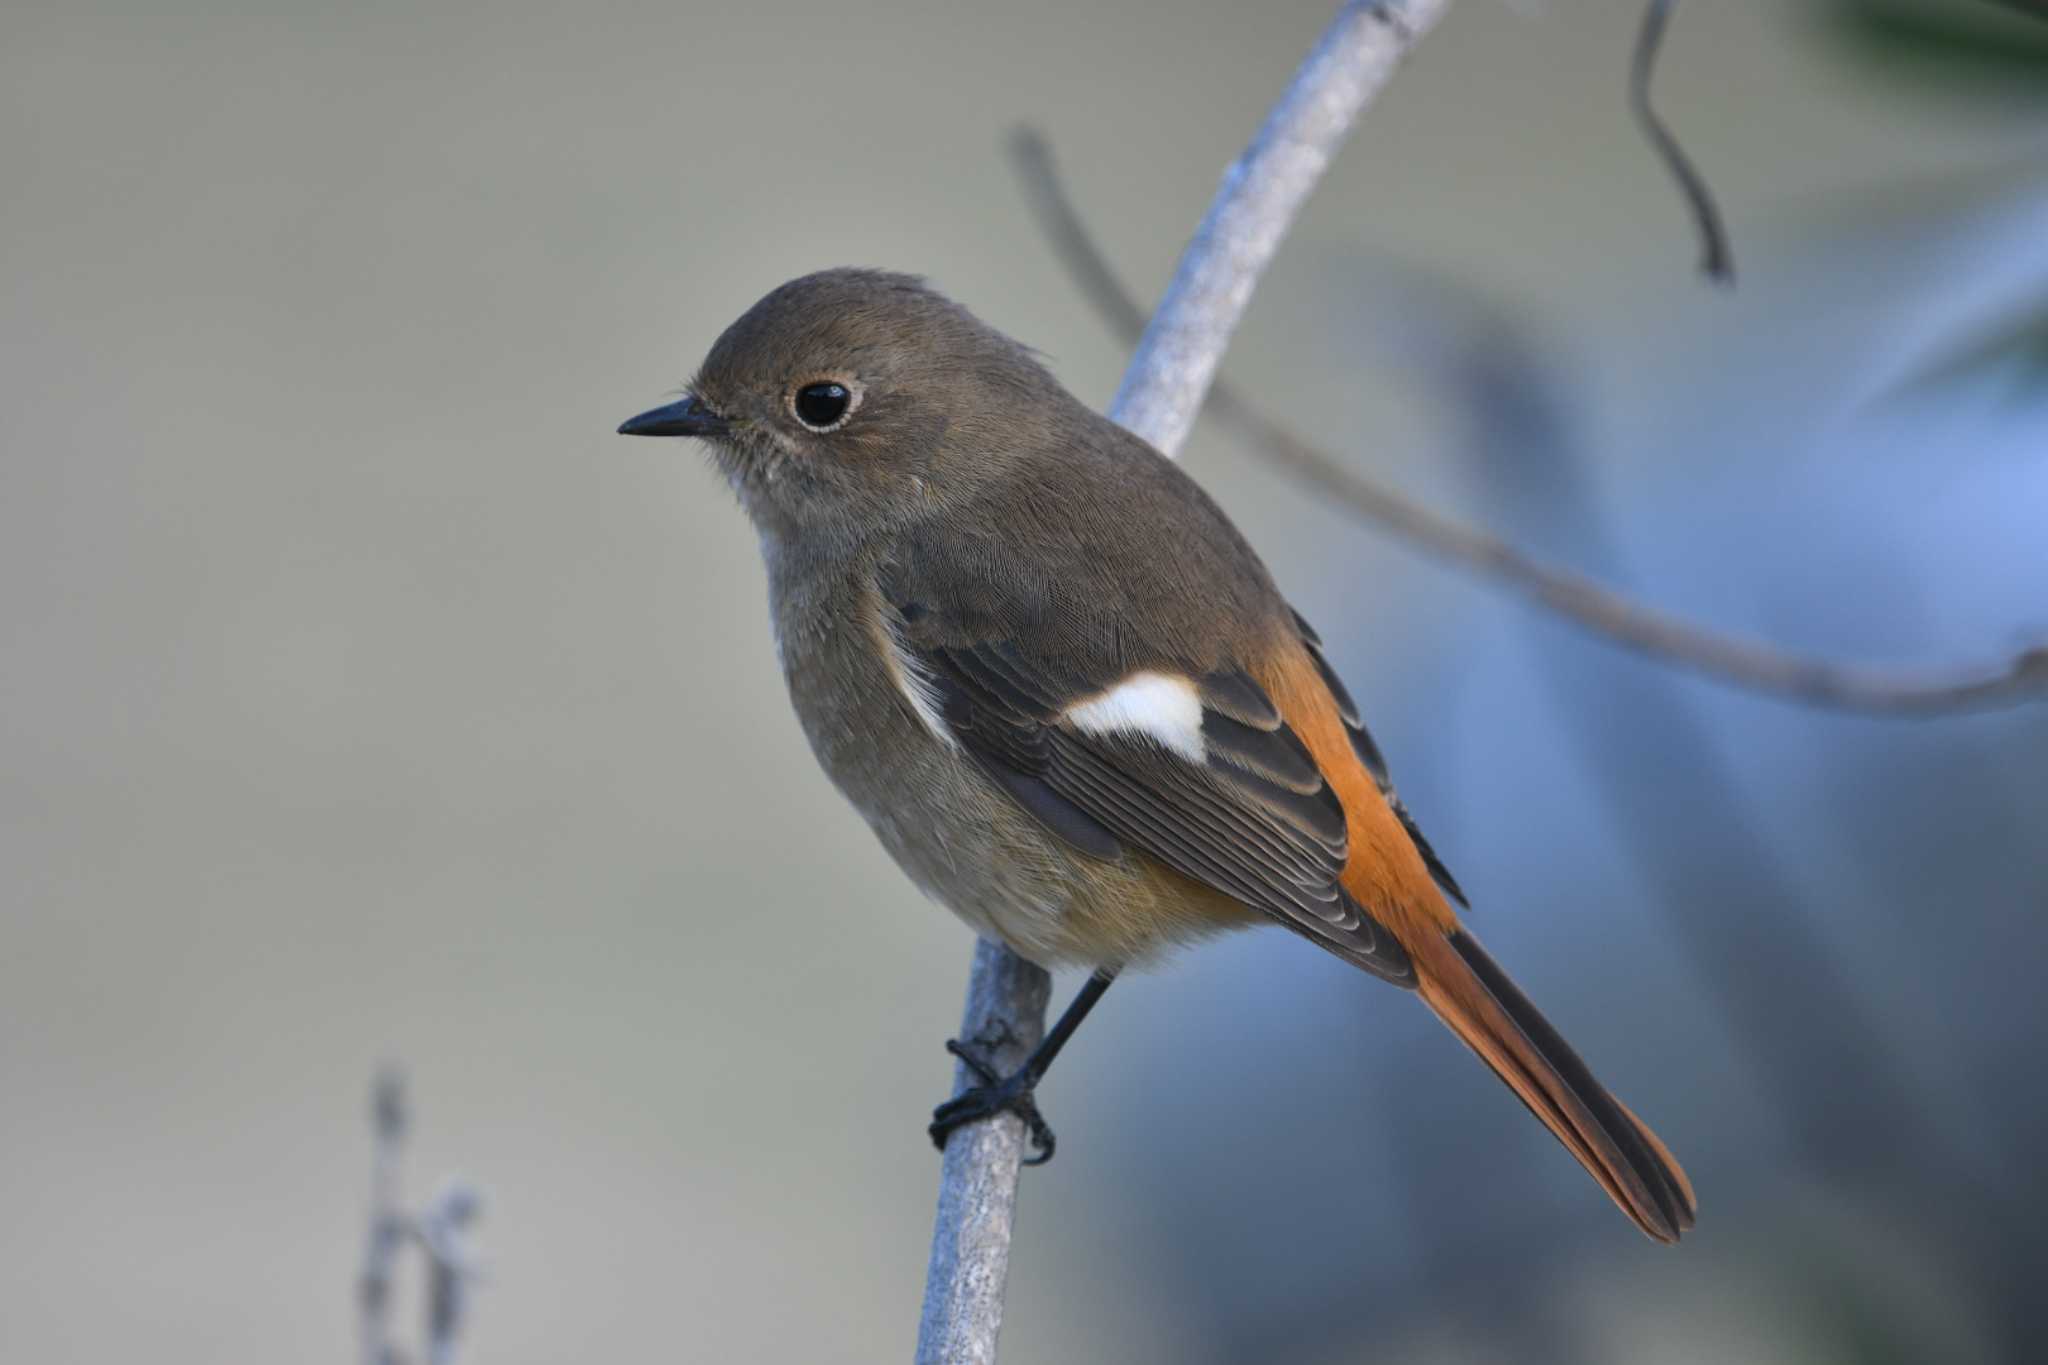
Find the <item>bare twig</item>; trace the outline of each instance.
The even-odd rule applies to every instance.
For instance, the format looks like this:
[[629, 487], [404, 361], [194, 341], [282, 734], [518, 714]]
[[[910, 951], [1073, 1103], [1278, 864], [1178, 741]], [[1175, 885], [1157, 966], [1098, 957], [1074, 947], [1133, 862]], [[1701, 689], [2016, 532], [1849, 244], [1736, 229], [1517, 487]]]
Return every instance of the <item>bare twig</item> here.
[[429, 1260], [426, 1327], [428, 1365], [453, 1365], [468, 1307], [469, 1291], [480, 1275], [466, 1232], [481, 1212], [481, 1193], [464, 1181], [449, 1181], [418, 1218], [415, 1233]]
[[409, 1356], [398, 1348], [390, 1328], [393, 1288], [399, 1253], [409, 1242], [420, 1246], [427, 1260], [425, 1359], [432, 1365], [454, 1365], [470, 1289], [480, 1273], [467, 1241], [467, 1229], [481, 1212], [482, 1198], [473, 1186], [458, 1180], [449, 1181], [416, 1218], [401, 1208], [399, 1176], [403, 1146], [410, 1124], [402, 1074], [391, 1066], [380, 1069], [373, 1084], [372, 1109], [373, 1144], [370, 1225], [364, 1264], [358, 1280], [360, 1356], [363, 1365], [403, 1365]]
[[[1741, 687], [1819, 706], [1878, 714], [1925, 715], [2037, 700], [2048, 690], [2048, 646], [2033, 647], [1992, 667], [1932, 669], [1915, 672], [1842, 664], [1791, 655], [1764, 645], [1706, 631], [1662, 612], [1642, 606], [1588, 578], [1549, 566], [1496, 537], [1442, 516], [1349, 469], [1339, 458], [1307, 443], [1218, 380], [1209, 394], [1206, 410], [1263, 456], [1337, 498], [1355, 512], [1440, 559], [1492, 579], [1600, 635], [1662, 661]], [[1143, 311], [1113, 271], [1067, 195], [1044, 137], [1027, 128], [1013, 136], [1012, 151], [1029, 196], [1056, 251], [1087, 297], [1119, 333], [1133, 337], [1143, 328]]]
[[394, 1264], [406, 1237], [407, 1221], [399, 1206], [400, 1156], [408, 1122], [402, 1078], [392, 1067], [379, 1070], [372, 1090], [372, 1130], [373, 1140], [369, 1228], [363, 1265], [358, 1281], [359, 1355], [363, 1365], [395, 1365], [399, 1358], [389, 1332]]
[[1643, 18], [1633, 56], [1629, 89], [1629, 105], [1644, 133], [1678, 185], [1697, 226], [1702, 249], [1701, 270], [1714, 282], [1726, 285], [1735, 283], [1732, 254], [1719, 209], [1705, 180], [1655, 109], [1649, 91], [1655, 63], [1675, 0], [1650, 0]]
[[[1165, 299], [1130, 363], [1109, 415], [1171, 456], [1183, 443], [1256, 281], [1354, 121], [1386, 82], [1408, 49], [1440, 19], [1450, 0], [1348, 0], [1316, 42], [1248, 148], [1226, 173], [1210, 208], [1183, 255]], [[993, 1362], [999, 1333], [1017, 1176], [1023, 1143], [1021, 1124], [1006, 1116], [955, 1131], [947, 1145], [918, 1356], [919, 1362]], [[996, 1038], [1007, 1032], [1014, 1048], [1043, 1035], [1044, 974], [996, 944], [977, 947], [963, 1037]], [[970, 1082], [963, 1067], [956, 1077], [956, 1093]]]

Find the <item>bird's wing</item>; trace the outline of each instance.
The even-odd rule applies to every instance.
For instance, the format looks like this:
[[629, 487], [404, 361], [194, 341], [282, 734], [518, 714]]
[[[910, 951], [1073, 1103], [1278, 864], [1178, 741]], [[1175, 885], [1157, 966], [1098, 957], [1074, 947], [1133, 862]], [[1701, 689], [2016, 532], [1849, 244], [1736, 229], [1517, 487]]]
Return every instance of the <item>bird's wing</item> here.
[[1694, 1220], [1693, 1190], [1666, 1148], [1616, 1100], [1457, 920], [1445, 896], [1457, 888], [1395, 796], [1381, 759], [1306, 625], [1274, 600], [1267, 630], [1238, 619], [1228, 632], [1237, 656], [1195, 665], [1162, 642], [1173, 633], [1114, 578], [1096, 577], [1087, 593], [1054, 595], [1005, 564], [999, 552], [954, 559], [947, 572], [884, 572], [879, 579], [887, 643], [908, 701], [948, 743], [957, 743], [1025, 808], [1083, 852], [1111, 858], [1133, 850], [1266, 914], [1353, 964], [1412, 989], [1483, 1060], [1650, 1237], [1674, 1242]]
[[986, 596], [970, 608], [939, 586], [887, 571], [878, 584], [895, 669], [920, 715], [981, 765], [1018, 803], [1079, 851], [1103, 858], [1134, 850], [1267, 915], [1366, 970], [1401, 985], [1415, 984], [1406, 950], [1340, 885], [1349, 850], [1346, 812], [1312, 756], [1265, 691], [1242, 666], [1196, 672], [1149, 656], [1132, 630], [1033, 629], [1028, 615], [988, 611]]

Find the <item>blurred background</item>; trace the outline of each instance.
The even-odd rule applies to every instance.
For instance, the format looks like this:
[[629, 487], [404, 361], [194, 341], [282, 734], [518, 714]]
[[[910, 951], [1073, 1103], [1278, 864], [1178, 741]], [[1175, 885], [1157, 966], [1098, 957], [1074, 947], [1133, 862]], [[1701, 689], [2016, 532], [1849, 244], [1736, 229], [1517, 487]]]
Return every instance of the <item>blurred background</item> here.
[[[1318, 3], [132, 4], [14, 0], [0, 21], [0, 1166], [0, 1357], [17, 1361], [348, 1359], [369, 1175], [368, 1080], [383, 1057], [408, 1069], [418, 1112], [407, 1197], [458, 1171], [488, 1196], [470, 1360], [869, 1361], [909, 1355], [938, 1170], [921, 1128], [945, 1088], [971, 939], [916, 895], [816, 772], [781, 693], [751, 533], [690, 446], [615, 438], [616, 422], [672, 394], [726, 322], [783, 278], [842, 262], [924, 271], [1104, 404], [1124, 357], [1033, 227], [1000, 148], [1018, 120], [1044, 127], [1108, 253], [1153, 297], [1215, 186], [1331, 10]], [[1491, 949], [1691, 1168], [1704, 1211], [1683, 1249], [1652, 1248], [1424, 1010], [1275, 931], [1213, 946], [1118, 988], [1045, 1091], [1062, 1156], [1025, 1177], [1004, 1355], [1011, 1362], [2008, 1361], [2037, 1349], [2047, 1312], [2031, 1279], [2048, 1141], [2048, 708], [1889, 721], [1820, 711], [1673, 673], [1424, 559], [1204, 430], [1186, 455], [1324, 634]], [[2048, 28], [1990, 0], [1755, 0], [1681, 7], [1659, 73], [1660, 103], [1721, 195], [1743, 276], [1733, 294], [1700, 283], [1687, 219], [1623, 107], [1638, 5], [1466, 3], [1417, 52], [1331, 172], [1253, 306], [1225, 368], [1242, 390], [1376, 479], [1699, 622], [1815, 655], [1900, 666], [1998, 660], [2048, 632]]]

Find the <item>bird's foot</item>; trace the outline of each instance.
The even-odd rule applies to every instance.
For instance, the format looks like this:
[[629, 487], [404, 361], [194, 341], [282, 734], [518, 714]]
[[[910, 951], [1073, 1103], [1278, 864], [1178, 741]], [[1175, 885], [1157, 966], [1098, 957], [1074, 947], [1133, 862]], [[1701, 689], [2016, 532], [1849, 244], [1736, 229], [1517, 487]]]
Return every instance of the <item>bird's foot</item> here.
[[946, 1050], [966, 1064], [982, 1082], [936, 1108], [927, 1132], [942, 1152], [952, 1131], [1006, 1111], [1017, 1115], [1025, 1124], [1035, 1152], [1021, 1163], [1035, 1167], [1051, 1160], [1055, 1149], [1055, 1135], [1036, 1106], [1034, 1092], [1038, 1079], [1028, 1064], [1007, 1077], [1001, 1076], [982, 1054], [1009, 1041], [1005, 1025], [1005, 1036], [992, 1045], [948, 1040]]

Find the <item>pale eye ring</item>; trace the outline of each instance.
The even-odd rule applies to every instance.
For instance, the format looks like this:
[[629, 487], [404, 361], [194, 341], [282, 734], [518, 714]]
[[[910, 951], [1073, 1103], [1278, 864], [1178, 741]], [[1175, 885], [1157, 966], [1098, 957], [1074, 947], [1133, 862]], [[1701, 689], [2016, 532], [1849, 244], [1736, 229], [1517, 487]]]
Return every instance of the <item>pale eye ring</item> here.
[[837, 380], [820, 380], [799, 386], [791, 393], [789, 401], [792, 413], [801, 424], [813, 432], [829, 432], [844, 424], [858, 403], [858, 392], [850, 384]]

